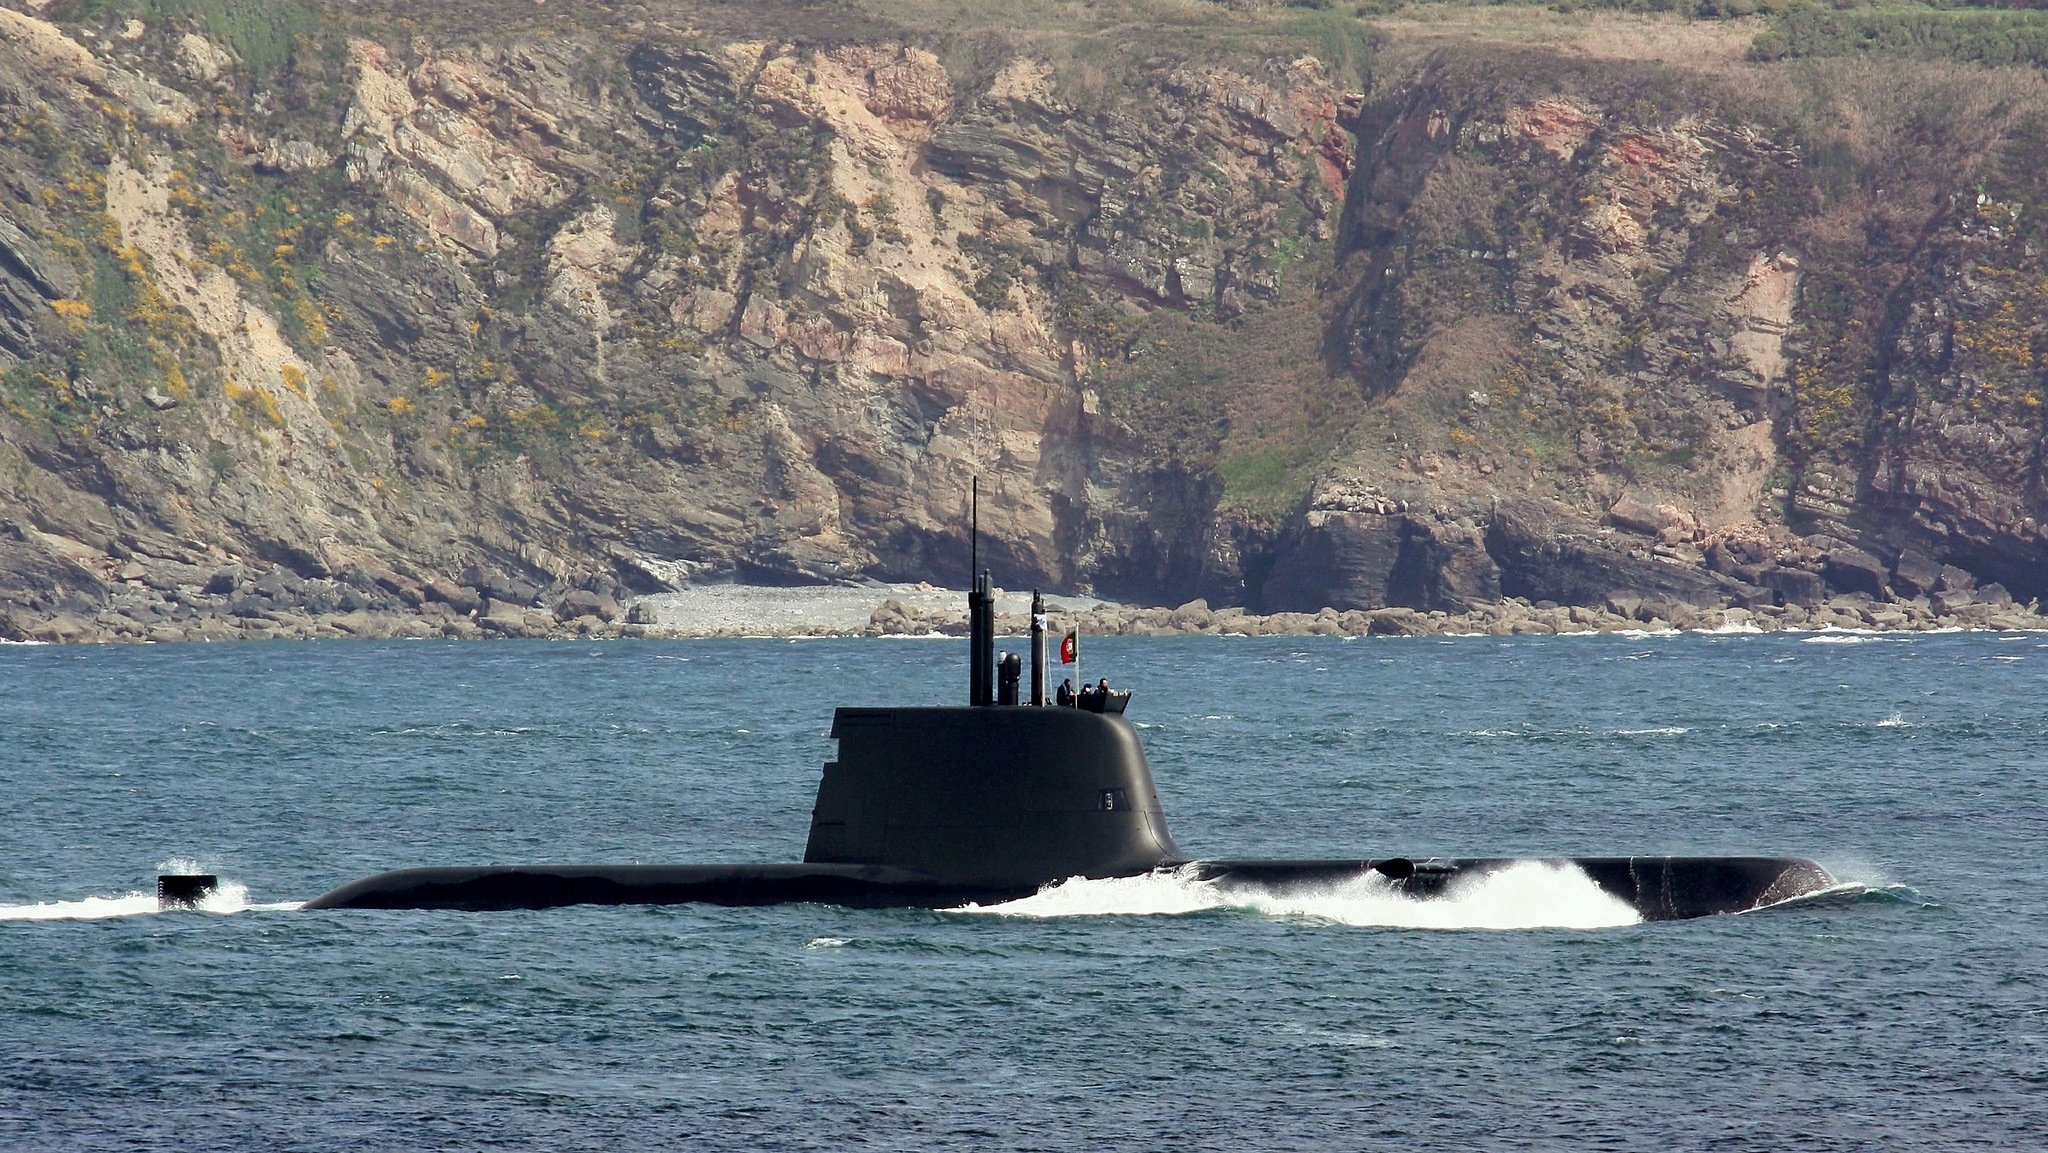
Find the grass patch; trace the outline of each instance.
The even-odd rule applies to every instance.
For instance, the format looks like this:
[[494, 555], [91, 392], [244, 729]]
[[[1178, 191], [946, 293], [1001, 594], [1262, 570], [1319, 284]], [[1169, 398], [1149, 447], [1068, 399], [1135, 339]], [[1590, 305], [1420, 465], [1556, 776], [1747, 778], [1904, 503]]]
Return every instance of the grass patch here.
[[1222, 506], [1275, 517], [1287, 514], [1301, 499], [1312, 480], [1312, 467], [1317, 458], [1306, 445], [1294, 444], [1265, 447], [1227, 455], [1218, 461], [1215, 471], [1224, 484]]
[[71, 0], [52, 5], [45, 13], [46, 17], [108, 25], [133, 19], [193, 31], [232, 51], [250, 77], [266, 77], [288, 66], [304, 44], [317, 38], [323, 25], [318, 13], [292, 0]]

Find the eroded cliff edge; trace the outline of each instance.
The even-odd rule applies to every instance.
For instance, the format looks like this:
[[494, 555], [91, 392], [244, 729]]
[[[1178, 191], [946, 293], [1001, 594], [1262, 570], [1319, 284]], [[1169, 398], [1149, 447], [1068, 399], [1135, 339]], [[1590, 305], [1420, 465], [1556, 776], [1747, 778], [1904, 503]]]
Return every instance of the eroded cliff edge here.
[[960, 578], [968, 478], [982, 477], [984, 550], [1006, 580], [1172, 605], [1196, 596], [1258, 610], [1459, 610], [1512, 597], [1663, 619], [1709, 604], [1782, 614], [1847, 596], [1947, 612], [2041, 595], [2042, 198], [2043, 88], [2034, 74], [1951, 67], [1746, 64], [1737, 45], [1648, 20], [1634, 40], [1510, 44], [1442, 25], [1191, 4], [1144, 28], [909, 28], [875, 16], [826, 30], [801, 6], [563, 4], [481, 26], [357, 4], [159, 7], [54, 3], [0, 12], [5, 208], [0, 213], [0, 603], [15, 634], [62, 616], [76, 635], [205, 636], [396, 610], [446, 633], [551, 615], [604, 622], [626, 594], [705, 575], [769, 581]]

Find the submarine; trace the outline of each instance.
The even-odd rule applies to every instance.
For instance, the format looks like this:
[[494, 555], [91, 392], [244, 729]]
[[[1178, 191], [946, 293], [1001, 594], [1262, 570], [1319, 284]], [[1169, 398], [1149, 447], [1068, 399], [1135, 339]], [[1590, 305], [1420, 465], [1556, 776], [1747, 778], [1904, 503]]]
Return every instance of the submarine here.
[[1124, 716], [1128, 693], [1089, 691], [1071, 701], [1047, 701], [1046, 621], [1042, 597], [1033, 595], [1029, 694], [1017, 655], [995, 656], [994, 594], [989, 573], [981, 571], [969, 593], [970, 671], [966, 705], [840, 708], [833, 715], [837, 757], [824, 765], [802, 863], [675, 865], [509, 865], [402, 869], [346, 884], [307, 903], [305, 909], [529, 910], [571, 905], [715, 904], [737, 906], [806, 902], [846, 906], [948, 908], [1018, 899], [1072, 878], [1119, 878], [1170, 870], [1229, 889], [1308, 893], [1373, 876], [1398, 895], [1420, 900], [1443, 896], [1462, 883], [1529, 861], [1574, 866], [1603, 890], [1632, 906], [1647, 921], [1745, 912], [1829, 887], [1833, 878], [1813, 861], [1798, 858], [1633, 856], [1552, 858], [1223, 860], [1187, 856], [1174, 842], [1138, 734]]

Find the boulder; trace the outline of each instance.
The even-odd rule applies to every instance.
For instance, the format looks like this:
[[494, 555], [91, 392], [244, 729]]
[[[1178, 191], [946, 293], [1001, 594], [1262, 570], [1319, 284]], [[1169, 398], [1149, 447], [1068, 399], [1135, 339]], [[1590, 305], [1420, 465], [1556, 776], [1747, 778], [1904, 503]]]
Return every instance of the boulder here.
[[1887, 578], [1889, 573], [1884, 563], [1868, 552], [1852, 545], [1837, 543], [1826, 552], [1821, 573], [1823, 580], [1832, 588], [1839, 592], [1861, 592], [1880, 599], [1888, 598]]
[[102, 639], [101, 629], [90, 621], [69, 613], [59, 613], [28, 628], [27, 632], [30, 639], [51, 643], [79, 643]]
[[1823, 593], [1823, 583], [1820, 574], [1801, 569], [1782, 567], [1772, 567], [1759, 570], [1754, 583], [1773, 591], [1784, 605], [1812, 606], [1820, 601]]
[[274, 567], [252, 582], [251, 588], [255, 593], [272, 600], [283, 600], [295, 597], [305, 583], [297, 575], [282, 567]]
[[1385, 636], [1427, 636], [1434, 632], [1429, 618], [1416, 610], [1398, 607], [1377, 610], [1368, 614], [1368, 635]]
[[245, 576], [244, 571], [240, 565], [230, 564], [218, 568], [212, 573], [201, 591], [211, 595], [224, 595], [232, 593], [244, 582]]
[[479, 612], [484, 605], [484, 598], [471, 588], [442, 577], [433, 577], [424, 583], [423, 590], [428, 600], [444, 604], [458, 614], [466, 616]]
[[1673, 504], [1657, 502], [1639, 493], [1627, 492], [1608, 510], [1608, 520], [1617, 527], [1661, 539], [1668, 543], [1698, 539], [1700, 527], [1696, 519]]
[[1942, 566], [1925, 555], [1908, 549], [1900, 555], [1893, 568], [1892, 579], [1894, 586], [1908, 596], [1928, 594], [1936, 588], [1941, 576]]
[[545, 635], [553, 622], [551, 618], [537, 613], [531, 613], [521, 604], [494, 599], [489, 601], [485, 613], [477, 618], [477, 624], [488, 632], [511, 637]]
[[619, 618], [621, 610], [615, 600], [608, 596], [585, 589], [575, 589], [564, 595], [553, 610], [556, 621], [566, 622], [588, 616], [608, 623]]

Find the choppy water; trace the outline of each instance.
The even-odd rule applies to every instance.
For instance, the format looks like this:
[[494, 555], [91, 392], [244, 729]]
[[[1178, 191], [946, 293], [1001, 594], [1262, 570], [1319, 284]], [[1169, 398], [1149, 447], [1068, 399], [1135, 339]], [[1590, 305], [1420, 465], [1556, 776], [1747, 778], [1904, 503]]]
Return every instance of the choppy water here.
[[[401, 864], [798, 859], [833, 703], [942, 703], [964, 695], [963, 642], [302, 644], [100, 649], [0, 647], [0, 1148], [517, 1148], [1854, 1149], [2036, 1147], [2048, 1131], [2047, 636], [1112, 640], [1089, 642], [1087, 673], [1128, 685], [1178, 841], [1212, 857], [1783, 851], [1816, 857], [1852, 884], [1832, 895], [1752, 915], [1642, 926], [1572, 876], [1535, 868], [1427, 910], [1366, 885], [1300, 900], [1227, 902], [1174, 879], [1073, 884], [993, 911], [680, 908], [568, 909], [534, 913], [298, 913], [296, 903], [358, 876]], [[233, 882], [205, 911], [154, 913], [153, 874], [182, 859]]]

